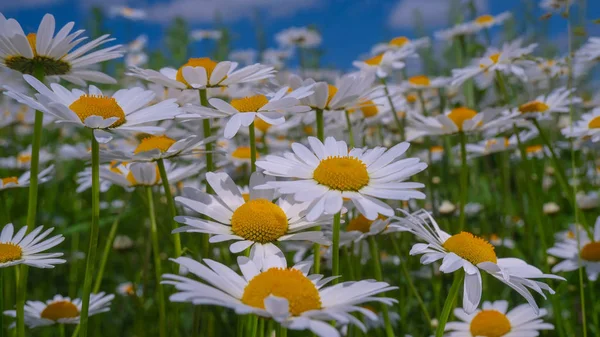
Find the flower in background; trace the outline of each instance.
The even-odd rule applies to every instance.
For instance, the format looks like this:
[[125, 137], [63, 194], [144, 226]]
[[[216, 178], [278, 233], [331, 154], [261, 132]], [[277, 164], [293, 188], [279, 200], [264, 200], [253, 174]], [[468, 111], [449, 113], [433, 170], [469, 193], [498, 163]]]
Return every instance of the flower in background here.
[[147, 16], [146, 10], [138, 9], [125, 6], [111, 6], [109, 9], [109, 14], [113, 17], [121, 17], [132, 20], [136, 21], [145, 19]]
[[411, 48], [403, 48], [396, 50], [390, 50], [386, 51], [364, 60], [360, 61], [354, 61], [352, 65], [364, 71], [374, 71], [379, 78], [385, 78], [392, 74], [393, 71], [401, 69], [405, 67], [404, 59], [417, 56], [415, 49]]
[[78, 85], [85, 85], [87, 81], [103, 83], [117, 83], [113, 78], [101, 72], [91, 69], [95, 64], [123, 56], [121, 45], [117, 45], [87, 53], [91, 50], [103, 44], [113, 41], [108, 35], [104, 35], [73, 50], [84, 38], [77, 38], [82, 34], [83, 30], [70, 33], [74, 26], [74, 22], [68, 23], [54, 35], [55, 31], [55, 18], [50, 14], [46, 14], [40, 23], [37, 33], [30, 33], [26, 35], [18, 22], [13, 19], [7, 20], [0, 12], [0, 38], [3, 42], [0, 46], [0, 65], [26, 74], [50, 77], [58, 77]]
[[585, 113], [581, 116], [580, 120], [574, 122], [572, 126], [565, 127], [561, 131], [564, 136], [568, 138], [574, 138], [587, 139], [589, 138], [592, 142], [596, 142], [600, 141], [600, 108], [596, 108], [590, 112]]
[[209, 259], [203, 259], [204, 264], [185, 257], [180, 257], [172, 261], [186, 268], [197, 277], [210, 285], [182, 276], [171, 274], [163, 274], [163, 284], [173, 285], [177, 291], [170, 299], [174, 302], [190, 302], [196, 305], [216, 305], [232, 309], [238, 314], [254, 314], [261, 317], [272, 318], [284, 327], [291, 330], [309, 330], [321, 337], [339, 336], [338, 330], [329, 323], [334, 320], [336, 326], [352, 324], [366, 332], [366, 326], [351, 314], [357, 312], [373, 320], [378, 319], [376, 314], [359, 306], [368, 302], [379, 302], [385, 305], [392, 305], [396, 300], [375, 295], [396, 289], [387, 283], [370, 280], [340, 283], [329, 287], [324, 286], [338, 276], [322, 278], [322, 275], [308, 275], [313, 262], [301, 262], [289, 269], [283, 256], [272, 256], [261, 269], [246, 257], [240, 256], [237, 260], [241, 272], [241, 276], [225, 265]]
[[218, 30], [192, 30], [190, 33], [191, 39], [195, 41], [210, 40], [220, 40], [222, 37], [222, 31]]
[[416, 39], [411, 39], [405, 36], [399, 36], [392, 39], [387, 43], [380, 43], [375, 45], [371, 50], [371, 54], [376, 55], [384, 52], [388, 50], [395, 50], [399, 49], [408, 48], [418, 49], [428, 47], [430, 44], [430, 37], [424, 37]]
[[553, 12], [561, 12], [565, 10], [566, 10], [566, 8], [571, 6], [574, 2], [574, 0], [541, 0], [539, 4], [540, 8], [546, 10]]
[[[31, 145], [26, 150], [19, 152], [16, 156], [12, 157], [0, 158], [0, 168], [19, 169], [29, 169], [31, 166]], [[43, 165], [52, 160], [55, 157], [45, 149], [39, 149], [39, 164]]]
[[54, 268], [54, 265], [64, 263], [67, 261], [57, 258], [63, 256], [63, 253], [41, 253], [60, 244], [64, 239], [63, 235], [58, 235], [45, 239], [55, 228], [49, 228], [42, 233], [43, 226], [36, 227], [31, 233], [26, 235], [27, 227], [23, 226], [15, 235], [13, 225], [10, 223], [4, 226], [0, 234], [0, 268], [4, 268], [22, 264], [33, 267], [40, 268]]
[[511, 110], [511, 113], [518, 115], [522, 118], [531, 119], [552, 119], [552, 113], [567, 113], [571, 104], [578, 104], [582, 102], [581, 98], [573, 96], [574, 90], [562, 87], [555, 90], [548, 94], [539, 96], [535, 99], [526, 103], [522, 104], [517, 108]]
[[[82, 304], [79, 298], [72, 300], [68, 297], [64, 297], [60, 295], [55, 295], [52, 299], [45, 302], [37, 301], [27, 301], [25, 305], [25, 323], [29, 328], [33, 328], [58, 324], [79, 324]], [[90, 299], [88, 316], [91, 316], [110, 311], [111, 302], [114, 298], [113, 294], [106, 294], [102, 292], [97, 294], [91, 294]], [[16, 317], [16, 310], [4, 311], [5, 316]]]
[[[0, 190], [12, 188], [23, 188], [29, 186], [30, 178], [30, 171], [28, 171], [19, 176], [12, 176], [0, 177]], [[54, 170], [54, 164], [45, 169], [41, 170], [38, 175], [38, 183], [45, 183], [51, 179], [51, 175]]]
[[483, 302], [482, 309], [478, 309], [472, 313], [468, 313], [461, 308], [455, 308], [454, 315], [463, 322], [448, 322], [445, 328], [447, 332], [444, 336], [449, 337], [479, 337], [483, 336], [496, 337], [513, 337], [538, 336], [542, 330], [554, 330], [554, 325], [543, 322], [543, 317], [548, 314], [547, 309], [541, 309], [537, 313], [529, 306], [525, 304], [519, 305], [508, 312], [508, 302], [501, 300], [493, 302]]
[[275, 39], [280, 46], [284, 48], [294, 47], [307, 48], [313, 48], [317, 47], [321, 44], [322, 40], [321, 34], [315, 30], [304, 27], [291, 27], [280, 32], [275, 35]]
[[490, 28], [501, 24], [512, 17], [512, 14], [509, 12], [503, 12], [497, 15], [491, 15], [487, 14], [479, 16], [472, 21], [468, 23], [472, 28], [472, 32], [476, 32], [481, 30]]
[[229, 55], [229, 59], [233, 61], [238, 62], [245, 65], [249, 65], [254, 63], [257, 57], [257, 51], [253, 49], [241, 49], [239, 50], [235, 50], [231, 51]]
[[141, 139], [138, 144], [125, 148], [122, 146], [105, 149], [101, 149], [101, 158], [108, 160], [117, 160], [129, 162], [152, 161], [156, 161], [162, 159], [172, 159], [178, 157], [190, 157], [204, 154], [206, 143], [214, 141], [215, 137], [207, 138], [197, 135], [191, 135], [179, 140], [172, 139], [166, 135], [151, 135]]

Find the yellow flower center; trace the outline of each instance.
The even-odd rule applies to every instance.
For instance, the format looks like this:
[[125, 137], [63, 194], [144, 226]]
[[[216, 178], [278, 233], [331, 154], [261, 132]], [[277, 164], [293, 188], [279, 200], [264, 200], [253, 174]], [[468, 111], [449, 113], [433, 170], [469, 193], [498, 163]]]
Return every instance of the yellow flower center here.
[[497, 53], [490, 55], [489, 58], [495, 65], [498, 61], [501, 55], [501, 53]]
[[407, 37], [403, 36], [398, 37], [394, 38], [389, 42], [389, 44], [390, 46], [401, 47], [410, 41]]
[[189, 83], [184, 79], [183, 72], [183, 67], [201, 67], [205, 69], [207, 77], [207, 80], [210, 80], [211, 75], [214, 69], [218, 63], [214, 61], [209, 58], [190, 58], [187, 63], [186, 63], [179, 68], [176, 75], [176, 80], [184, 84], [189, 87]]
[[166, 152], [176, 141], [164, 135], [159, 136], [153, 136], [147, 137], [141, 140], [140, 144], [138, 145], [134, 151], [135, 155], [141, 152], [145, 152], [158, 149], [162, 153]]
[[18, 245], [8, 242], [10, 243], [0, 243], [0, 263], [5, 263], [18, 260], [21, 259], [22, 255], [22, 249]]
[[37, 34], [35, 33], [30, 33], [27, 35], [27, 39], [30, 46], [35, 57], [36, 56], [37, 56], [36, 44]]
[[288, 229], [288, 223], [287, 216], [283, 210], [276, 204], [266, 199], [256, 199], [246, 202], [235, 210], [232, 216], [231, 221], [232, 230], [235, 234], [240, 236], [247, 240], [250, 240], [255, 242], [266, 243], [275, 241], [286, 233]]
[[[231, 153], [232, 157], [239, 159], [250, 159], [251, 157], [251, 151], [250, 147], [246, 146], [241, 146], [237, 148]], [[259, 153], [255, 153], [258, 159], [260, 157]]]
[[1, 178], [0, 180], [2, 181], [3, 185], [8, 185], [6, 184], [10, 183], [18, 184], [18, 177], [12, 176], [11, 177]]
[[581, 249], [580, 255], [583, 260], [596, 262], [600, 262], [600, 242], [591, 242], [587, 244]]
[[541, 145], [534, 145], [526, 147], [526, 153], [529, 154], [537, 153], [542, 151], [543, 150], [543, 146]]
[[462, 130], [463, 125], [464, 121], [469, 120], [473, 118], [477, 115], [477, 112], [471, 109], [464, 107], [460, 107], [452, 110], [447, 116], [447, 117], [451, 119], [458, 128], [460, 130]]
[[119, 118], [108, 128], [115, 128], [125, 123], [126, 121], [124, 112], [115, 99], [111, 97], [96, 95], [87, 95], [87, 94], [80, 97], [69, 106], [69, 109], [76, 113], [83, 123], [89, 116], [100, 116], [105, 119], [115, 117]]
[[59, 301], [49, 304], [42, 312], [40, 316], [43, 318], [54, 321], [61, 319], [68, 318], [74, 318], [79, 316], [79, 312], [78, 308], [74, 304], [69, 301], [63, 300], [65, 301]]
[[266, 122], [262, 119], [257, 117], [257, 118], [254, 119], [254, 123], [255, 127], [263, 133], [266, 133], [268, 130], [272, 125]]
[[376, 66], [380, 64], [382, 60], [383, 56], [383, 53], [381, 53], [364, 61], [364, 63], [365, 63], [372, 66]]
[[250, 199], [250, 193], [242, 193], [242, 196], [245, 202], [248, 202]]
[[230, 104], [237, 110], [240, 112], [258, 112], [258, 110], [268, 103], [268, 99], [263, 95], [258, 95], [250, 96], [238, 99], [232, 99]]
[[417, 96], [414, 94], [409, 94], [405, 96], [407, 97], [406, 98], [407, 102], [411, 103], [415, 103], [417, 100]]
[[470, 324], [470, 331], [472, 336], [491, 337], [499, 337], [503, 336], [511, 331], [511, 324], [508, 318], [500, 312], [496, 310], [483, 310], [476, 315], [472, 320]]
[[600, 116], [598, 116], [589, 121], [588, 128], [593, 129], [595, 129], [600, 128]]
[[519, 110], [522, 114], [527, 113], [545, 112], [549, 109], [548, 105], [542, 102], [538, 101], [532, 101], [519, 106]]
[[328, 84], [328, 96], [326, 106], [330, 106], [329, 105], [332, 99], [336, 94], [338, 92], [338, 88], [336, 86]]
[[245, 304], [254, 307], [264, 309], [264, 300], [271, 295], [287, 299], [289, 303], [289, 310], [293, 316], [298, 316], [307, 311], [312, 310], [317, 310], [321, 308], [321, 300], [319, 292], [315, 286], [301, 271], [294, 269], [272, 268], [255, 276], [248, 284], [245, 288], [241, 301]]
[[303, 131], [308, 135], [312, 135], [314, 132], [313, 127], [308, 125], [303, 127]]
[[361, 104], [360, 109], [363, 114], [363, 118], [368, 118], [376, 116], [378, 113], [378, 108], [376, 104], [371, 100], [366, 100]]
[[[485, 142], [485, 145], [486, 149], [490, 149], [493, 146], [497, 144], [498, 144], [498, 139], [490, 139]], [[509, 146], [509, 139], [506, 137], [504, 137], [504, 146], [507, 147]]]
[[19, 156], [18, 154], [17, 160], [19, 163], [24, 164], [29, 163], [31, 160], [31, 155], [27, 154], [20, 154]]
[[481, 24], [486, 24], [491, 23], [494, 21], [494, 17], [491, 15], [484, 15], [477, 17], [475, 20], [476, 23]]
[[483, 262], [488, 262], [497, 263], [497, 257], [495, 253], [494, 248], [489, 242], [468, 232], [462, 232], [459, 234], [453, 235], [444, 242], [443, 247], [447, 250], [476, 265]]
[[46, 75], [64, 75], [71, 71], [71, 64], [62, 60], [63, 56], [56, 58], [52, 58], [42, 55], [38, 55], [36, 45], [37, 35], [34, 33], [29, 33], [26, 37], [33, 54], [33, 58], [27, 58], [21, 55], [7, 56], [5, 59], [5, 64], [7, 67], [25, 74], [34, 74], [34, 72], [41, 70]]
[[359, 231], [363, 233], [368, 233], [370, 230], [371, 225], [377, 220], [381, 220], [385, 221], [387, 218], [381, 215], [380, 214], [376, 220], [369, 220], [361, 214], [358, 215], [358, 216], [351, 220], [346, 228], [346, 231]]
[[411, 77], [408, 80], [409, 83], [416, 86], [426, 86], [430, 85], [430, 80], [428, 76], [424, 75], [419, 75]]
[[444, 148], [442, 146], [436, 145], [438, 146], [432, 146], [430, 147], [430, 151], [433, 153], [442, 153], [444, 152]]
[[327, 186], [333, 189], [343, 191], [357, 191], [368, 184], [370, 180], [366, 165], [362, 161], [355, 157], [330, 156], [322, 160], [313, 173], [313, 178], [319, 183]]

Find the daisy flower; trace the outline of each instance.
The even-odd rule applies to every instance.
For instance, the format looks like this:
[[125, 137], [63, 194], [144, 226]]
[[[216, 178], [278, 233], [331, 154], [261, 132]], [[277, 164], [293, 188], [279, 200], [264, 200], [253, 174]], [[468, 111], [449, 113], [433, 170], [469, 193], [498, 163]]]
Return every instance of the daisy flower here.
[[43, 226], [36, 227], [31, 233], [26, 235], [27, 227], [23, 226], [15, 235], [13, 225], [10, 223], [4, 227], [0, 233], [0, 268], [4, 268], [22, 264], [38, 268], [54, 268], [54, 265], [67, 262], [62, 259], [56, 259], [64, 254], [62, 253], [41, 253], [56, 246], [65, 240], [62, 235], [58, 235], [45, 239], [55, 228], [49, 228], [42, 233]]
[[499, 137], [489, 138], [474, 144], [466, 144], [466, 151], [471, 158], [490, 155], [491, 154], [507, 151], [516, 149], [518, 146], [519, 137], [521, 142], [525, 143], [534, 138], [540, 133], [536, 129], [531, 128], [521, 131], [518, 139], [516, 135], [512, 135], [509, 137]]
[[173, 159], [173, 158], [199, 155], [205, 153], [204, 149], [204, 145], [215, 140], [215, 137], [207, 138], [197, 135], [188, 136], [179, 140], [176, 140], [165, 135], [152, 135], [142, 138], [138, 144], [125, 149], [121, 147], [109, 148], [105, 150], [101, 150], [101, 159], [116, 160], [137, 162], [142, 161], [156, 161], [162, 159]]
[[255, 61], [257, 57], [257, 51], [253, 49], [243, 49], [239, 50], [235, 50], [231, 51], [229, 55], [229, 59], [233, 60], [233, 61], [248, 65], [249, 64], [253, 64]]
[[113, 17], [121, 17], [129, 19], [136, 21], [145, 19], [147, 15], [146, 11], [139, 9], [129, 7], [125, 6], [111, 6], [109, 9], [109, 14]]
[[55, 34], [55, 18], [50, 14], [46, 14], [42, 20], [36, 33], [25, 34], [19, 23], [13, 19], [6, 19], [0, 12], [0, 38], [3, 42], [0, 46], [0, 65], [20, 72], [24, 74], [34, 74], [34, 71], [39, 71], [45, 76], [55, 76], [78, 85], [85, 85], [86, 81], [90, 81], [102, 83], [117, 83], [113, 78], [99, 71], [91, 70], [95, 64], [105, 61], [121, 57], [123, 53], [118, 45], [88, 53], [93, 49], [101, 45], [114, 40], [106, 34], [71, 51], [86, 38], [79, 37], [85, 30], [81, 30], [71, 33], [75, 22], [69, 22]]
[[394, 299], [374, 296], [387, 291], [398, 289], [384, 282], [369, 280], [342, 283], [332, 286], [324, 286], [338, 276], [323, 278], [323, 275], [308, 274], [313, 262], [301, 262], [289, 269], [283, 256], [270, 258], [262, 269], [247, 257], [241, 256], [237, 258], [242, 275], [238, 274], [225, 265], [209, 259], [203, 259], [204, 264], [185, 257], [172, 260], [185, 268], [205, 283], [173, 274], [165, 274], [163, 283], [174, 285], [177, 292], [169, 297], [174, 302], [190, 302], [195, 305], [217, 305], [235, 310], [236, 314], [251, 314], [273, 319], [289, 330], [309, 330], [321, 337], [339, 337], [339, 331], [329, 323], [334, 320], [337, 326], [352, 324], [365, 331], [367, 327], [351, 314], [356, 311], [374, 320], [378, 315], [359, 306], [367, 302], [379, 302], [385, 305], [393, 305]]
[[328, 137], [323, 143], [314, 137], [309, 137], [308, 141], [312, 150], [299, 143], [292, 144], [292, 152], [286, 152], [283, 156], [269, 155], [255, 163], [268, 175], [296, 179], [292, 181], [268, 181], [262, 188], [274, 188], [283, 194], [293, 194], [296, 200], [302, 202], [312, 202], [307, 216], [307, 220], [315, 220], [323, 213], [332, 215], [341, 211], [344, 198], [350, 199], [359, 211], [369, 220], [375, 220], [379, 214], [390, 216], [394, 214], [391, 207], [379, 199], [399, 200], [424, 199], [425, 195], [415, 189], [425, 187], [422, 183], [404, 182], [411, 176], [424, 170], [428, 166], [417, 158], [400, 159], [409, 147], [409, 143], [403, 142], [389, 149], [378, 147], [371, 149], [354, 148], [349, 151], [345, 141], [337, 141], [332, 137]]
[[406, 48], [420, 49], [421, 48], [427, 47], [430, 45], [430, 41], [429, 37], [424, 37], [416, 39], [411, 39], [405, 36], [399, 36], [392, 39], [387, 43], [383, 43], [377, 44], [371, 49], [371, 53], [375, 55], [382, 53], [389, 50], [394, 50]]
[[35, 99], [20, 93], [9, 91], [7, 95], [33, 108], [54, 116], [57, 123], [65, 123], [93, 129], [95, 138], [101, 143], [105, 143], [111, 140], [112, 136], [109, 132], [118, 131], [152, 133], [159, 133], [164, 132], [164, 128], [146, 124], [174, 118], [181, 113], [174, 99], [167, 100], [148, 106], [155, 96], [154, 92], [140, 88], [124, 89], [118, 90], [111, 96], [104, 95], [101, 90], [91, 84], [87, 93], [78, 89], [69, 90], [62, 86], [55, 83], [51, 85], [51, 89], [30, 75], [23, 75], [26, 81], [39, 92]]
[[497, 15], [491, 15], [487, 14], [479, 16], [468, 24], [472, 26], [472, 31], [475, 32], [485, 29], [489, 29], [490, 28], [501, 24], [512, 17], [512, 14], [509, 12], [503, 12]]
[[210, 195], [194, 188], [184, 188], [184, 195], [174, 198], [177, 202], [196, 212], [208, 216], [211, 220], [194, 217], [178, 216], [174, 219], [186, 226], [175, 229], [174, 233], [187, 232], [206, 233], [214, 235], [210, 238], [210, 242], [236, 241], [230, 246], [231, 252], [238, 253], [251, 247], [250, 257], [259, 268], [263, 265], [268, 256], [281, 251], [274, 243], [291, 240], [309, 241], [325, 245], [331, 244], [325, 237], [321, 231], [308, 231], [308, 229], [327, 223], [330, 217], [326, 217], [315, 221], [308, 221], [305, 217], [308, 203], [298, 203], [285, 198], [278, 198], [273, 190], [259, 190], [255, 188], [275, 179], [256, 172], [251, 175], [249, 189], [249, 197], [246, 201], [238, 187], [226, 173], [218, 173], [208, 172], [206, 176], [207, 182], [213, 189], [216, 195]]
[[554, 325], [543, 322], [543, 317], [547, 315], [547, 311], [543, 309], [536, 313], [530, 306], [524, 304], [520, 305], [508, 311], [508, 302], [501, 300], [493, 302], [483, 302], [482, 309], [478, 309], [472, 313], [468, 313], [460, 307], [454, 310], [454, 315], [462, 321], [460, 322], [448, 322], [445, 328], [448, 332], [443, 336], [450, 337], [474, 337], [483, 336], [506, 337], [515, 337], [538, 336], [542, 330], [554, 330]]
[[305, 86], [312, 85], [313, 94], [301, 100], [302, 104], [311, 107], [312, 109], [331, 110], [329, 111], [343, 110], [351, 108], [355, 108], [360, 98], [366, 96], [373, 91], [372, 85], [375, 79], [372, 74], [364, 73], [352, 73], [344, 76], [338, 79], [334, 86], [325, 82], [316, 82], [310, 78], [306, 80], [300, 85]]
[[[16, 156], [12, 157], [0, 158], [0, 168], [19, 169], [29, 169], [31, 165], [31, 145], [26, 150], [19, 152]], [[54, 156], [44, 149], [39, 149], [39, 164], [43, 165], [54, 158]]]
[[410, 89], [420, 90], [427, 89], [439, 88], [444, 87], [448, 85], [451, 79], [446, 77], [437, 77], [431, 78], [425, 75], [416, 75], [408, 78], [403, 84], [406, 87]]
[[[50, 326], [56, 324], [79, 324], [80, 320], [80, 315], [82, 304], [80, 298], [72, 300], [68, 297], [64, 297], [60, 295], [55, 295], [54, 298], [45, 302], [37, 301], [27, 301], [25, 305], [25, 323], [29, 328], [33, 328], [45, 326]], [[115, 295], [102, 293], [90, 295], [88, 316], [91, 316], [110, 311], [111, 302]], [[16, 317], [16, 311], [10, 310], [3, 313], [11, 317]]]
[[238, 63], [227, 61], [216, 62], [208, 58], [192, 58], [178, 69], [170, 68], [163, 68], [159, 71], [134, 67], [129, 69], [128, 75], [152, 82], [157, 83], [170, 88], [181, 89], [203, 89], [217, 87], [226, 87], [236, 84], [254, 82], [272, 77], [275, 71], [273, 67], [256, 64], [244, 67], [236, 70]]
[[416, 52], [414, 48], [404, 48], [396, 50], [389, 50], [362, 61], [354, 61], [353, 65], [361, 70], [375, 72], [379, 78], [385, 78], [395, 70], [401, 69], [405, 67], [404, 59], [417, 56]]
[[[524, 62], [520, 59], [525, 55], [528, 55], [536, 48], [537, 44], [532, 44], [526, 47], [521, 47], [522, 41], [518, 39], [509, 43], [505, 43], [500, 50], [493, 48], [488, 49], [483, 57], [476, 60], [469, 66], [465, 68], [452, 70], [453, 79], [451, 85], [459, 85], [463, 83], [467, 80], [481, 74], [492, 74], [496, 71], [506, 74], [512, 74], [524, 81], [526, 80], [525, 71], [523, 67], [519, 65], [519, 61]], [[488, 78], [493, 82], [494, 75]]]
[[575, 54], [577, 59], [581, 61], [588, 62], [594, 61], [600, 58], [600, 37], [591, 37]]
[[204, 30], [198, 29], [200, 30], [193, 30], [190, 32], [190, 36], [192, 40], [196, 41], [209, 40], [220, 40], [222, 36], [222, 31], [216, 30]]
[[[381, 234], [386, 234], [399, 231], [397, 228], [389, 228], [390, 219], [380, 215], [374, 220], [369, 220], [363, 214], [359, 214], [350, 220], [344, 231], [341, 232], [340, 244], [342, 247], [345, 243], [356, 242], [366, 239], [370, 236], [375, 236]], [[328, 231], [328, 235], [332, 235], [332, 233]]]
[[317, 47], [321, 44], [322, 40], [321, 34], [314, 29], [310, 29], [306, 27], [291, 27], [276, 34], [275, 37], [276, 40], [279, 45], [284, 48], [292, 48], [296, 47], [305, 48], [313, 48]]
[[520, 105], [517, 109], [513, 109], [511, 112], [516, 114], [523, 118], [544, 119], [550, 119], [552, 113], [568, 113], [570, 104], [577, 104], [582, 102], [581, 98], [573, 96], [574, 90], [563, 87], [557, 89], [546, 95], [541, 95], [531, 101]]
[[[12, 176], [0, 177], [0, 190], [12, 188], [21, 188], [29, 186], [31, 172], [27, 171], [20, 176]], [[38, 175], [38, 183], [44, 183], [50, 180], [54, 169], [54, 164], [45, 169], [40, 171]]]
[[286, 121], [283, 114], [288, 113], [297, 113], [310, 111], [311, 107], [300, 105], [300, 99], [313, 93], [306, 87], [301, 87], [287, 94], [288, 87], [284, 87], [276, 93], [270, 98], [261, 94], [254, 95], [236, 99], [232, 99], [230, 103], [218, 98], [212, 98], [208, 101], [213, 108], [187, 104], [183, 109], [188, 112], [178, 117], [182, 119], [228, 118], [224, 130], [224, 134], [225, 138], [230, 139], [234, 137], [241, 127], [247, 127], [254, 123], [256, 118], [259, 118], [267, 124], [272, 125], [279, 125]]
[[597, 217], [591, 239], [588, 232], [579, 226], [571, 225], [568, 234], [561, 237], [557, 237], [558, 240], [553, 247], [548, 249], [548, 254], [564, 260], [552, 267], [552, 272], [567, 272], [576, 270], [582, 267], [586, 270], [588, 277], [591, 281], [596, 281], [600, 272], [600, 217]]
[[570, 138], [590, 138], [592, 142], [596, 142], [600, 141], [600, 108], [596, 108], [590, 112], [586, 113], [582, 115], [580, 120], [575, 121], [573, 125], [562, 129], [561, 131], [565, 137]]
[[527, 300], [537, 314], [539, 309], [533, 297], [527, 288], [531, 288], [545, 298], [544, 290], [551, 294], [555, 293], [547, 284], [536, 280], [546, 278], [564, 280], [564, 278], [550, 274], [546, 274], [522, 260], [515, 258], [498, 258], [494, 250], [494, 246], [487, 241], [468, 232], [451, 235], [441, 230], [433, 218], [426, 211], [422, 210], [411, 215], [407, 214], [406, 218], [393, 218], [399, 222], [389, 225], [403, 227], [427, 243], [414, 244], [409, 255], [422, 255], [420, 263], [429, 264], [436, 261], [443, 260], [440, 270], [445, 273], [452, 273], [462, 268], [465, 273], [463, 297], [463, 308], [468, 314], [474, 313], [480, 302], [482, 294], [482, 284], [481, 272], [484, 271], [516, 291]]
[[539, 4], [540, 8], [546, 10], [556, 12], [564, 11], [567, 7], [571, 6], [574, 2], [573, 0], [541, 0]]

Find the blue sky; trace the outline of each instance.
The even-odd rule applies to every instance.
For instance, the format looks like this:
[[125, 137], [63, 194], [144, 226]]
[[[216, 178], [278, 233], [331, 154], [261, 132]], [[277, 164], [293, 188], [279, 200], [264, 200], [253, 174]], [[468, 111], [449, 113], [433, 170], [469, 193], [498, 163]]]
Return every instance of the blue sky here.
[[[121, 18], [109, 18], [105, 26], [122, 43], [140, 34], [146, 33], [150, 38], [150, 49], [162, 47], [164, 27], [176, 16], [184, 16], [192, 28], [212, 28], [217, 14], [222, 18], [223, 23], [233, 31], [233, 49], [256, 48], [254, 16], [259, 12], [261, 24], [268, 35], [268, 46], [275, 47], [274, 34], [290, 26], [315, 25], [323, 33], [324, 52], [322, 64], [345, 69], [351, 66], [352, 61], [368, 51], [372, 45], [398, 35], [415, 36], [414, 25], [415, 9], [420, 11], [428, 34], [438, 29], [449, 26], [449, 4], [453, 0], [134, 0], [130, 1], [118, 0], [1, 0], [0, 10], [5, 16], [17, 19], [27, 31], [35, 31], [42, 16], [46, 13], [54, 13], [59, 26], [73, 20], [83, 29], [91, 7], [99, 6], [107, 10], [110, 6], [121, 5], [146, 9], [150, 17], [144, 21], [129, 22]], [[534, 8], [535, 19], [544, 14], [537, 6], [537, 0], [474, 0], [480, 13], [496, 14], [507, 10], [515, 13], [520, 21], [528, 4]], [[565, 39], [565, 21], [556, 15], [544, 23], [553, 39], [559, 46]], [[587, 0], [587, 20], [600, 19], [600, 0]], [[586, 28], [590, 34], [600, 35], [600, 25], [588, 24]], [[203, 44], [193, 46], [197, 56], [201, 56]], [[575, 6], [576, 16], [582, 12]]]

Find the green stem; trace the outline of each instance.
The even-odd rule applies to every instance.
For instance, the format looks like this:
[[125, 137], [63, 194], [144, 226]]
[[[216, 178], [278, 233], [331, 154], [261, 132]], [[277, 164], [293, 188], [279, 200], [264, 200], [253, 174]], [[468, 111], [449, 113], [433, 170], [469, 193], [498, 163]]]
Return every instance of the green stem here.
[[[373, 264], [373, 269], [376, 281], [383, 281], [383, 277], [381, 265], [377, 243], [374, 236], [369, 236], [369, 245], [371, 257]], [[382, 304], [382, 312], [384, 320], [386, 335], [388, 337], [395, 337], [393, 329], [389, 316], [389, 310], [387, 304]], [[385, 296], [382, 293], [381, 296]]]
[[58, 324], [59, 333], [59, 337], [65, 337], [65, 325], [63, 324]]
[[[210, 142], [205, 145], [206, 154], [205, 152], [206, 160], [206, 172], [213, 172], [215, 168], [214, 166], [213, 149], [213, 144], [214, 143]], [[203, 234], [201, 239], [202, 255], [200, 255], [204, 258], [208, 258], [209, 250], [209, 234]], [[212, 132], [211, 127], [210, 119], [203, 119], [203, 130], [204, 138], [210, 137]], [[200, 101], [201, 105], [205, 107], [209, 107], [207, 96], [207, 91], [208, 90], [204, 89], [199, 90]], [[211, 195], [214, 192], [211, 186], [207, 182], [206, 187], [206, 192]]]
[[404, 141], [405, 139], [405, 119], [404, 117], [401, 121], [397, 113], [395, 106], [394, 106], [392, 97], [390, 95], [388, 87], [386, 82], [384, 78], [381, 78], [381, 83], [383, 84], [384, 92], [390, 105], [390, 108], [396, 124], [401, 136], [401, 140]]
[[92, 130], [91, 134], [92, 142], [92, 221], [90, 230], [89, 247], [87, 257], [82, 298], [82, 307], [80, 317], [80, 337], [86, 337], [88, 332], [88, 316], [90, 295], [92, 284], [92, 279], [95, 278], [95, 264], [98, 241], [100, 208], [99, 207], [100, 199], [99, 166], [99, 145], [94, 135]]
[[[170, 221], [172, 225], [173, 230], [177, 228], [177, 224], [174, 220], [176, 214], [176, 210], [174, 200], [171, 191], [167, 173], [165, 167], [163, 159], [159, 159], [157, 162], [165, 196], [168, 205]], [[178, 233], [173, 233], [174, 241], [175, 257], [181, 256], [182, 250], [180, 234]]]
[[4, 299], [5, 295], [4, 290], [4, 269], [0, 269], [0, 337], [4, 337], [5, 336], [4, 331], [5, 333], [4, 322], [4, 315], [2, 314], [4, 311]]
[[109, 255], [111, 251], [113, 242], [116, 236], [121, 217], [125, 209], [122, 209], [118, 217], [114, 220], [112, 224], [105, 244], [100, 262], [96, 276], [96, 280], [94, 284], [92, 292], [97, 293], [100, 289], [106, 265]]
[[251, 171], [252, 173], [256, 171], [256, 144], [255, 127], [254, 122], [249, 125], [250, 151], [251, 149]]
[[258, 325], [258, 332], [256, 336], [259, 337], [264, 337], [265, 335], [265, 319], [263, 318], [259, 318]]
[[460, 205], [459, 228], [458, 233], [464, 229], [466, 217], [465, 210], [465, 206], [467, 201], [468, 193], [468, 169], [466, 151], [466, 136], [464, 132], [460, 130], [459, 135], [461, 151], [461, 161], [460, 184]]
[[160, 283], [162, 275], [158, 234], [155, 212], [155, 208], [152, 188], [147, 185], [146, 190], [151, 228], [151, 235], [153, 256], [155, 267], [155, 274], [158, 300], [159, 320], [159, 337], [166, 337], [166, 312], [165, 303], [164, 288]]
[[[324, 117], [322, 109], [316, 109], [315, 113], [316, 113], [317, 134], [317, 138], [322, 142], [324, 142]], [[321, 257], [320, 244], [316, 243], [313, 246], [313, 267], [314, 273], [318, 274], [320, 271]], [[315, 228], [320, 231], [320, 226]]]
[[[79, 259], [73, 258], [70, 263], [69, 276], [69, 295], [72, 299], [77, 297], [78, 277], [78, 267], [80, 263]], [[77, 232], [72, 235], [71, 242], [71, 257], [75, 256], [79, 249], [80, 234]]]
[[509, 105], [512, 101], [511, 97], [508, 92], [506, 84], [503, 74], [498, 70], [496, 70], [496, 80], [501, 93], [504, 98], [504, 103]]
[[284, 327], [280, 325], [278, 331], [277, 337], [287, 337], [287, 329]]
[[445, 301], [443, 309], [439, 319], [439, 324], [436, 332], [435, 337], [442, 337], [444, 334], [445, 327], [449, 317], [452, 310], [455, 306], [455, 302], [460, 288], [464, 278], [464, 273], [460, 270], [454, 273], [454, 279], [449, 292], [448, 296]]
[[[339, 254], [340, 232], [341, 212], [339, 212], [334, 215], [333, 224], [333, 240], [332, 249], [332, 276], [340, 276], [339, 263]], [[339, 282], [339, 278], [333, 279], [333, 284], [337, 284]]]
[[347, 110], [345, 110], [345, 114], [348, 132], [349, 134], [349, 144], [351, 148], [354, 148], [355, 147], [353, 131], [352, 123], [350, 119], [349, 111]]
[[322, 143], [324, 140], [324, 117], [323, 113], [324, 113], [322, 109], [316, 109], [316, 115], [317, 133], [317, 137]]

